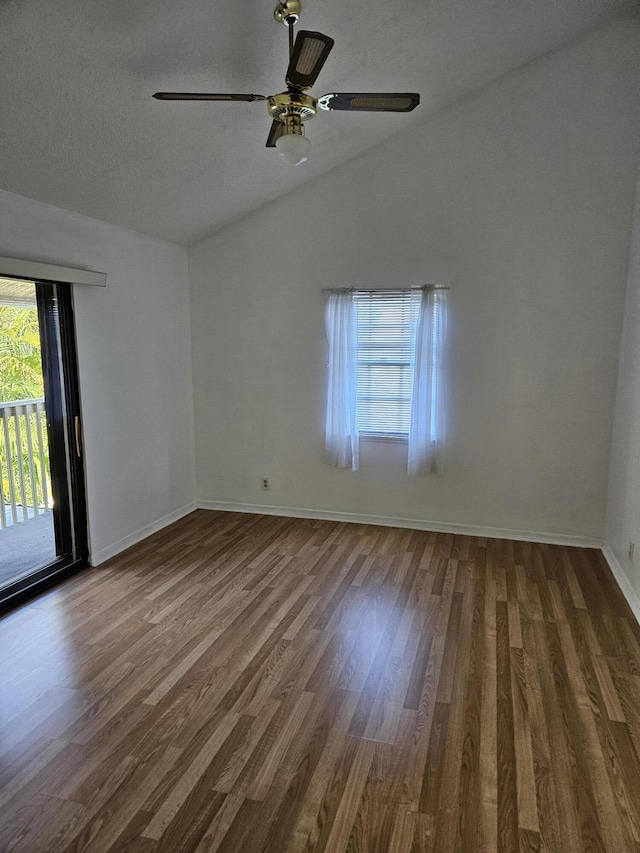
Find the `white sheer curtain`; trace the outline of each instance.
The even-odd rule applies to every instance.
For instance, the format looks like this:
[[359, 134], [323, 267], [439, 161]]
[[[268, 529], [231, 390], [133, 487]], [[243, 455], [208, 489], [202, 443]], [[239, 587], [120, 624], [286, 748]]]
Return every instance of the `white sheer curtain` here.
[[444, 468], [445, 414], [445, 387], [442, 361], [446, 331], [447, 290], [427, 287], [416, 291], [414, 298], [418, 302], [416, 316], [411, 413], [408, 447], [408, 474], [442, 472]]
[[328, 385], [326, 415], [324, 462], [339, 467], [349, 467], [356, 471], [359, 467], [359, 441], [357, 417], [357, 323], [353, 290], [331, 291], [327, 301], [325, 319], [328, 344]]

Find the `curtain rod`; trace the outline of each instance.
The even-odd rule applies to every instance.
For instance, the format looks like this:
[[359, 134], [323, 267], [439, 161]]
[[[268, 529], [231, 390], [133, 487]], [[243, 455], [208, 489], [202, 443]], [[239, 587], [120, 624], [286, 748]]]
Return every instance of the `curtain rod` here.
[[429, 284], [411, 286], [410, 288], [381, 288], [375, 289], [349, 288], [323, 288], [322, 293], [343, 293], [348, 292], [371, 293], [404, 292], [410, 292], [414, 290], [428, 289], [439, 290], [449, 290], [450, 286]]

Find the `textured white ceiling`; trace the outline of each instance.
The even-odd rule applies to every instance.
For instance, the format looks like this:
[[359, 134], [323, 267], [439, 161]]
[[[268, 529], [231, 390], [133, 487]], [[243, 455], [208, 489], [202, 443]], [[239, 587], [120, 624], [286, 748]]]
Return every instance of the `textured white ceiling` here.
[[287, 55], [287, 31], [271, 18], [275, 0], [242, 0], [231, 4], [215, 0], [0, 0], [0, 188], [179, 243], [192, 243], [428, 116], [430, 112], [464, 97], [498, 77], [616, 14], [636, 8], [636, 0], [422, 0], [411, 3], [365, 0], [325, 2], [306, 0], [301, 26], [328, 34], [337, 42], [312, 94], [336, 91], [419, 91], [423, 102], [412, 114], [322, 113], [306, 126], [312, 145], [312, 160], [294, 169], [280, 162], [276, 151], [263, 148], [270, 123], [265, 103], [169, 103], [151, 99], [157, 90], [274, 93], [283, 90]]

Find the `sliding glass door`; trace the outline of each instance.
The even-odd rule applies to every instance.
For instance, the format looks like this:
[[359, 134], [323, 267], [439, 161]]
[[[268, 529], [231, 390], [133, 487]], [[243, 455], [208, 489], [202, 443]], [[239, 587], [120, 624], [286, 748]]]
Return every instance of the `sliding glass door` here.
[[6, 608], [85, 564], [88, 556], [79, 399], [71, 286], [49, 282], [0, 278], [0, 608]]

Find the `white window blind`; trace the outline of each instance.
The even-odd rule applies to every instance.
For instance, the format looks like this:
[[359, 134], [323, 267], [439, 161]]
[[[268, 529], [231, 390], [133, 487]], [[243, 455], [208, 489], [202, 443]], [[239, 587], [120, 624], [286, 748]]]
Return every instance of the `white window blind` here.
[[[414, 372], [415, 338], [420, 302], [420, 291], [416, 290], [356, 291], [354, 295], [356, 308], [358, 363], [358, 382], [357, 387], [359, 432], [363, 435], [373, 435], [389, 437], [405, 437], [409, 434]], [[439, 301], [434, 300], [431, 318], [433, 347], [429, 356], [433, 392], [435, 399], [439, 398], [439, 378], [436, 343], [438, 339], [442, 308]], [[432, 440], [436, 440], [438, 407], [432, 406], [429, 428]]]
[[356, 291], [355, 298], [357, 318], [358, 372], [358, 414], [359, 430], [362, 435], [397, 436], [406, 437], [409, 433], [413, 376], [413, 353], [419, 304], [412, 291]]

